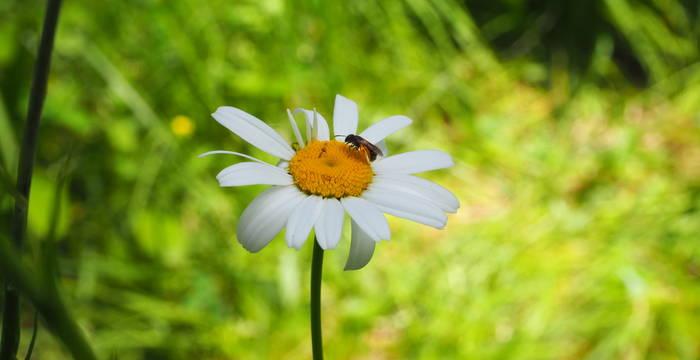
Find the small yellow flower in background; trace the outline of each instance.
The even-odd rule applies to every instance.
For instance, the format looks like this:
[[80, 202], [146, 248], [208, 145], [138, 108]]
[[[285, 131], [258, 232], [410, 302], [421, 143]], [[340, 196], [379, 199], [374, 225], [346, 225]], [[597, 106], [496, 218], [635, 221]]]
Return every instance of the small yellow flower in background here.
[[183, 137], [192, 134], [194, 129], [194, 125], [191, 119], [184, 115], [177, 115], [172, 119], [171, 124], [171, 130], [175, 135]]

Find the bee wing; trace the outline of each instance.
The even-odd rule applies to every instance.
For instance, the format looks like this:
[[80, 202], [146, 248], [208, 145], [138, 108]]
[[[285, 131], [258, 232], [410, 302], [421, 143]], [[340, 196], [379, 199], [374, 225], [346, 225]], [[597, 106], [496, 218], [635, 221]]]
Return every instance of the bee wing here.
[[377, 154], [379, 156], [384, 156], [384, 155], [381, 149], [375, 145], [363, 139], [362, 145], [366, 146], [367, 147], [373, 152]]

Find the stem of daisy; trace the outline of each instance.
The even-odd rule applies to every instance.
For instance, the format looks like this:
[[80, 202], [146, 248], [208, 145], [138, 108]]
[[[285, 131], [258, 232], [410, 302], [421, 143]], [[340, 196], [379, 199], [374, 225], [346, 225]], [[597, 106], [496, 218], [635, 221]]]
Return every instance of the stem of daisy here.
[[313, 359], [316, 360], [323, 360], [322, 330], [321, 323], [321, 289], [322, 271], [324, 250], [320, 246], [317, 241], [316, 237], [314, 237], [314, 245], [312, 258], [311, 281], [311, 289], [310, 293], [311, 299], [311, 318], [310, 316], [311, 324], [312, 347]]
[[[51, 57], [61, 0], [49, 0], [46, 9], [31, 89], [23, 141], [21, 146], [17, 179], [17, 190], [22, 197], [15, 200], [12, 231], [15, 248], [21, 251], [26, 236], [27, 214], [27, 209], [40, 119], [46, 93]], [[12, 283], [6, 281], [2, 333], [0, 344], [0, 360], [15, 359], [20, 339], [19, 314], [19, 293]]]

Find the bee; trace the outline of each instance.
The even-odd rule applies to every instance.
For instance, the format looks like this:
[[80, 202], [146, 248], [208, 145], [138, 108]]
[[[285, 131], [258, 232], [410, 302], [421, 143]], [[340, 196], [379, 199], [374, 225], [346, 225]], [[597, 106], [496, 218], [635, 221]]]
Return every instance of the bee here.
[[[376, 160], [377, 156], [383, 156], [383, 153], [380, 148], [358, 135], [351, 134], [346, 136], [344, 141], [359, 151], [362, 151], [366, 153], [370, 162]], [[342, 135], [338, 135], [335, 137], [344, 136]]]

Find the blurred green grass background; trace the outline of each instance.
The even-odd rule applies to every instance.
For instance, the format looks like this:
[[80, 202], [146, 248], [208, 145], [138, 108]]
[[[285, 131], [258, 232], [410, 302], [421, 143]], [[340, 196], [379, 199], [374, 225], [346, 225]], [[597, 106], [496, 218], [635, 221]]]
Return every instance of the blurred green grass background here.
[[[361, 128], [391, 114], [406, 114], [415, 124], [388, 140], [392, 153], [433, 147], [453, 154], [456, 167], [423, 175], [455, 191], [463, 205], [441, 232], [403, 220], [390, 218], [394, 241], [380, 244], [370, 265], [358, 272], [342, 272], [349, 245], [347, 234], [338, 249], [326, 253], [323, 289], [323, 324], [328, 359], [695, 359], [700, 358], [700, 7], [691, 0], [494, 1], [408, 0], [386, 2], [133, 0], [100, 2], [77, 0], [64, 2], [55, 48], [30, 204], [28, 260], [33, 262], [55, 216], [61, 287], [74, 313], [101, 357], [120, 359], [309, 359], [308, 288], [311, 246], [295, 253], [278, 238], [258, 254], [248, 254], [235, 240], [236, 217], [263, 187], [219, 188], [213, 175], [236, 160], [226, 156], [198, 159], [197, 154], [216, 149], [242, 151], [273, 161], [217, 124], [209, 115], [219, 105], [233, 105], [256, 115], [291, 138], [284, 108], [315, 107], [329, 118], [336, 92], [360, 104]], [[3, 175], [0, 226], [9, 232], [12, 203], [10, 193], [44, 4], [40, 1], [5, 0], [0, 3], [0, 162]], [[69, 355], [42, 329], [35, 352], [36, 359], [63, 359]], [[32, 306], [24, 304], [23, 350], [31, 332]]]

